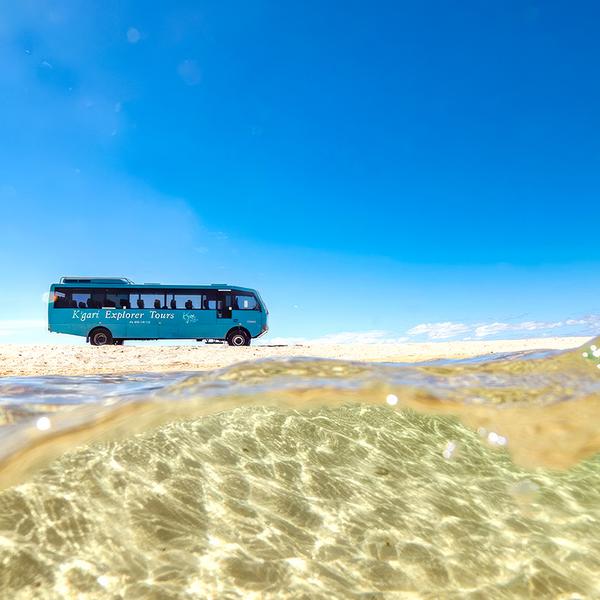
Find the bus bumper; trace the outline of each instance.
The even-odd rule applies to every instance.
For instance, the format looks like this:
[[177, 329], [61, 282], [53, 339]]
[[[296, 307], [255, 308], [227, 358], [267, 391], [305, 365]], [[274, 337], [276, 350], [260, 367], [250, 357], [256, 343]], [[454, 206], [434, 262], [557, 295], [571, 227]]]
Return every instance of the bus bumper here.
[[268, 331], [269, 330], [268, 325], [265, 324], [262, 329], [261, 333], [257, 335], [255, 339], [259, 338], [266, 334]]

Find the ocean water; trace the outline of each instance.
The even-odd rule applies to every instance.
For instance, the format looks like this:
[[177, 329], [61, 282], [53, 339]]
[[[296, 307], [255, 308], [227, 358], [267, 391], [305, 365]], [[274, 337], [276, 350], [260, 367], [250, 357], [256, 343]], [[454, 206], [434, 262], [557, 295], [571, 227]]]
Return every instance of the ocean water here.
[[600, 598], [600, 355], [593, 345], [572, 352], [505, 355], [494, 360], [414, 365], [367, 364], [308, 359], [257, 361], [207, 373], [97, 377], [2, 378], [0, 386], [0, 598], [154, 599], [321, 598]]

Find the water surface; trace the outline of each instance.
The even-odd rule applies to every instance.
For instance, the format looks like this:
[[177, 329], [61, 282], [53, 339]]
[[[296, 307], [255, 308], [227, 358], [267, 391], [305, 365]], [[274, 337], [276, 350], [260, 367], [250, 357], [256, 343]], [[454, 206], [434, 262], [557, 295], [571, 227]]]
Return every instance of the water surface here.
[[308, 359], [252, 362], [208, 373], [74, 378], [5, 378], [0, 381], [0, 403], [5, 425], [0, 428], [0, 589], [6, 598], [429, 598], [600, 597], [600, 460], [596, 454], [600, 446], [600, 369], [590, 347], [575, 352], [503, 356], [496, 360], [422, 365], [379, 365]]

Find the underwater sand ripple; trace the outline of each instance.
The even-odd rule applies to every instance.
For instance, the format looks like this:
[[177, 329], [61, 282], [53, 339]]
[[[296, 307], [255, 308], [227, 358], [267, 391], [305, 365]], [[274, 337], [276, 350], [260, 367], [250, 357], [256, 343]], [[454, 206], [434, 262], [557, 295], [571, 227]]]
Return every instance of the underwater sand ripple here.
[[93, 406], [69, 407], [44, 415], [51, 425], [43, 431], [24, 415], [2, 430], [4, 485], [20, 482], [0, 494], [0, 590], [10, 598], [247, 598], [388, 598], [413, 596], [426, 598], [600, 597], [600, 463], [598, 457], [599, 369], [575, 352], [535, 359], [516, 358], [481, 364], [439, 365], [404, 368], [332, 361], [270, 361], [250, 363], [190, 378], [148, 395], [111, 399]]

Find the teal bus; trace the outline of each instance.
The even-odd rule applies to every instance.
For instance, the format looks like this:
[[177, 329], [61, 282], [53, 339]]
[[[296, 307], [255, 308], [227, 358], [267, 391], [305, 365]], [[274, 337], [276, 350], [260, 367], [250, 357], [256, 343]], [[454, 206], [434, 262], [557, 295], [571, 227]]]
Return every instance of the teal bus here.
[[121, 344], [126, 340], [193, 339], [200, 341], [224, 341], [233, 346], [248, 346], [252, 340], [266, 333], [268, 311], [258, 292], [252, 289], [223, 284], [189, 285], [136, 284], [125, 278], [64, 277], [50, 287], [48, 313], [48, 331], [83, 336], [94, 346]]

